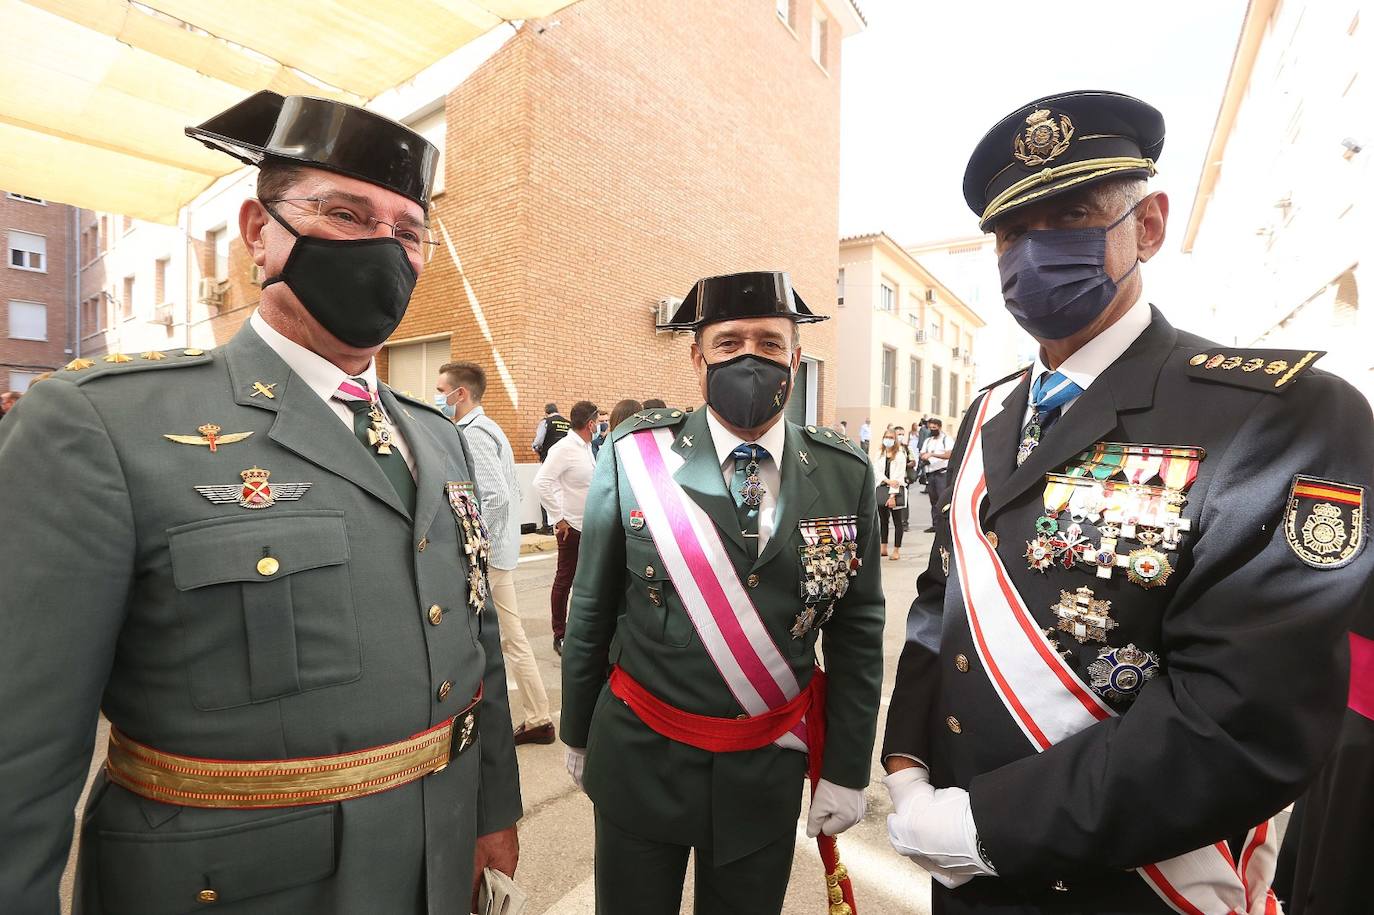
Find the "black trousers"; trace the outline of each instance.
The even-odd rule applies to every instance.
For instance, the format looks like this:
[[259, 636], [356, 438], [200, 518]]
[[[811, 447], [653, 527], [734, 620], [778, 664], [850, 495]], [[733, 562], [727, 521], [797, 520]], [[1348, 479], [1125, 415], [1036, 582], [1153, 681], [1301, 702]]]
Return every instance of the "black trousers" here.
[[894, 532], [894, 548], [901, 548], [903, 537], [906, 524], [908, 509], [905, 505], [899, 508], [888, 508], [885, 503], [879, 503], [878, 508], [881, 541], [882, 545], [887, 545], [890, 518]]
[[931, 519], [930, 526], [935, 527], [939, 518], [941, 506], [945, 498], [948, 484], [948, 470], [942, 470], [934, 472], [928, 472], [926, 476], [927, 493], [930, 501], [931, 509]]
[[[599, 813], [595, 813], [595, 878], [597, 915], [679, 915], [690, 846], [663, 843], [638, 836], [613, 824]], [[774, 841], [740, 859], [721, 865], [713, 865], [711, 848], [696, 848], [695, 893], [693, 908], [694, 915], [774, 915], [781, 912], [789, 880], [795, 844], [795, 832], [790, 829]]]

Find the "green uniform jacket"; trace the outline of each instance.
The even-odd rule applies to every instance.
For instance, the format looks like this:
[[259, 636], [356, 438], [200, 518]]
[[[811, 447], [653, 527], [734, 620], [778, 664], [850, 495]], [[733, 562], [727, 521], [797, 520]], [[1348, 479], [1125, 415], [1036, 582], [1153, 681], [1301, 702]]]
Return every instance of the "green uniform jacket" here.
[[[417, 512], [412, 520], [377, 463], [332, 410], [247, 326], [215, 353], [175, 350], [164, 357], [62, 372], [35, 387], [0, 428], [0, 479], [6, 480], [0, 558], [0, 699], [5, 725], [0, 760], [0, 912], [55, 913], [76, 803], [90, 760], [98, 708], [130, 738], [172, 753], [220, 759], [276, 759], [337, 754], [403, 739], [451, 717], [484, 685], [479, 744], [439, 773], [383, 793], [340, 803], [266, 810], [195, 809], [148, 801], [98, 777], [85, 812], [75, 910], [150, 915], [198, 910], [201, 889], [218, 892], [216, 910], [261, 913], [465, 912], [476, 836], [513, 825], [522, 811], [495, 612], [489, 602], [478, 618], [470, 611], [461, 539], [443, 484], [473, 479], [460, 436], [437, 411], [381, 388], [383, 403], [417, 460]], [[208, 501], [193, 486], [241, 484], [240, 471], [256, 466], [271, 472], [269, 484], [310, 483], [301, 498], [254, 510]], [[168, 441], [163, 434], [193, 435], [206, 422], [252, 437], [210, 449]], [[279, 560], [279, 572], [265, 577], [256, 568], [264, 554]]]
[[[718, 865], [738, 859], [796, 828], [806, 756], [773, 746], [746, 752], [713, 754], [659, 736], [609, 693], [608, 666], [615, 662], [661, 700], [695, 714], [733, 718], [743, 713], [703, 647], [666, 572], [647, 526], [635, 531], [628, 520], [638, 504], [612, 446], [602, 450], [588, 497], [563, 657], [562, 737], [568, 745], [587, 748], [584, 784], [599, 813], [632, 832], [656, 841], [710, 848]], [[736, 572], [745, 583], [766, 627], [804, 687], [814, 668], [817, 630], [797, 640], [789, 633], [803, 605], [800, 520], [844, 515], [857, 516], [859, 554], [864, 563], [824, 629], [823, 654], [829, 679], [827, 744], [821, 774], [831, 782], [856, 789], [868, 785], [882, 673], [883, 600], [876, 533], [875, 483], [866, 459], [836, 432], [787, 423], [775, 531], [756, 562], [747, 555], [732, 496], [727, 492], [703, 407], [690, 414], [666, 410], [645, 412], [614, 430], [613, 442], [638, 429], [666, 426], [675, 430], [674, 451], [686, 460], [674, 478], [717, 525]]]

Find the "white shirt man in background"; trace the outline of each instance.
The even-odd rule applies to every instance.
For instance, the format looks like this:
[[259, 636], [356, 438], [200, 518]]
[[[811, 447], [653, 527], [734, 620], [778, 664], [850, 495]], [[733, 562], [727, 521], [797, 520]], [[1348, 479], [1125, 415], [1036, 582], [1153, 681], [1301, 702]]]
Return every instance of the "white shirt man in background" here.
[[467, 443], [482, 515], [493, 544], [487, 578], [499, 621], [501, 649], [515, 687], [512, 691], [512, 720], [519, 723], [514, 732], [514, 743], [552, 744], [556, 738], [548, 697], [518, 611], [514, 575], [520, 551], [519, 490], [512, 447], [499, 425], [486, 414], [480, 404], [486, 388], [486, 373], [477, 363], [453, 362], [441, 366], [436, 386], [435, 404], [456, 423]]
[[534, 480], [534, 487], [554, 529], [558, 544], [558, 562], [551, 593], [551, 616], [555, 651], [561, 655], [565, 632], [568, 601], [577, 562], [585, 501], [595, 467], [590, 444], [598, 418], [598, 406], [584, 399], [574, 404], [570, 416], [571, 432], [550, 449]]
[[931, 507], [931, 526], [926, 529], [927, 534], [933, 532], [940, 508], [940, 504], [948, 488], [948, 465], [952, 450], [952, 439], [942, 431], [942, 420], [932, 417], [927, 420], [929, 435], [921, 446], [919, 461], [924, 467], [928, 494]]

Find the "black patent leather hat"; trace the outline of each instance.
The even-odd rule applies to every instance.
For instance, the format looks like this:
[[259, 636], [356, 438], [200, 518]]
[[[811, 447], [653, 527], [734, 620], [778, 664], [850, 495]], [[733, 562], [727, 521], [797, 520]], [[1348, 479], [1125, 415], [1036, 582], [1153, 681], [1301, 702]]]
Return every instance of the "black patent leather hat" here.
[[758, 271], [703, 278], [695, 283], [668, 323], [657, 325], [660, 330], [694, 331], [710, 323], [737, 319], [783, 317], [799, 324], [828, 320], [830, 316], [814, 314], [793, 289], [788, 272]]
[[195, 127], [185, 128], [186, 135], [253, 166], [269, 159], [300, 163], [367, 181], [407, 197], [428, 209], [440, 151], [420, 134], [379, 114], [336, 101], [305, 96], [283, 96], [263, 90]]

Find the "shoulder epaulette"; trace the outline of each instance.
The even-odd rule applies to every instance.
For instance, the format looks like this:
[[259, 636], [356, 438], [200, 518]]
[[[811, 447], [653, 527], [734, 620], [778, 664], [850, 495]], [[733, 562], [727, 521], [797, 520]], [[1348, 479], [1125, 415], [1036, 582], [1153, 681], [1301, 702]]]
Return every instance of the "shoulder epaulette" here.
[[981, 391], [986, 391], [1013, 379], [1031, 370], [1033, 366], [1028, 364], [986, 385], [979, 389]]
[[611, 432], [611, 440], [615, 441], [627, 434], [646, 429], [675, 426], [684, 421], [689, 414], [683, 410], [671, 408], [653, 408], [640, 411], [628, 417]]
[[64, 379], [78, 385], [84, 384], [94, 379], [152, 370], [171, 369], [204, 364], [212, 361], [213, 357], [210, 352], [195, 348], [180, 348], [166, 351], [148, 351], [133, 355], [115, 352], [94, 358], [76, 358], [52, 373], [51, 378]]
[[1324, 351], [1266, 349], [1241, 349], [1222, 347], [1196, 353], [1189, 358], [1186, 373], [1193, 378], [1278, 394], [1288, 390], [1293, 381], [1309, 369], [1324, 355]]
[[419, 398], [407, 391], [401, 391], [394, 388], [389, 388], [394, 396], [403, 401], [409, 404], [426, 408], [433, 412], [443, 416], [442, 412], [431, 402], [426, 401]]
[[867, 460], [866, 456], [856, 442], [833, 429], [814, 425], [807, 425], [802, 427], [808, 437], [815, 441], [825, 444], [861, 460]]

